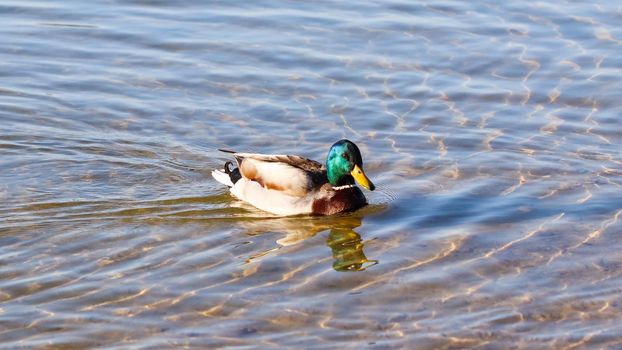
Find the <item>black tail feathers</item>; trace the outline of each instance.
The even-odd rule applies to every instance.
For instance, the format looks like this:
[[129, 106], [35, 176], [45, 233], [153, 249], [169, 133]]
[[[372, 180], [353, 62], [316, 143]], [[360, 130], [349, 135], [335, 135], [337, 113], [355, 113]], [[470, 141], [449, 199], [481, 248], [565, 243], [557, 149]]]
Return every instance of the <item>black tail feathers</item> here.
[[227, 161], [224, 166], [224, 170], [227, 175], [229, 175], [230, 181], [234, 184], [242, 177], [238, 168], [234, 168], [232, 171], [229, 167], [233, 164], [231, 163], [233, 162]]

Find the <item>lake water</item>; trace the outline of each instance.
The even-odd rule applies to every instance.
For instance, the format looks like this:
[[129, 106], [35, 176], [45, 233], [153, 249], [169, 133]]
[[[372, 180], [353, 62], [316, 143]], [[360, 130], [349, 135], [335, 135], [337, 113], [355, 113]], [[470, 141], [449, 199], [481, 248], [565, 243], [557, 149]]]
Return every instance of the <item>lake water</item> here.
[[[460, 1], [308, 2], [284, 1], [3, 1], [0, 6], [0, 349], [164, 349], [168, 348], [297, 349], [622, 349], [622, 124], [622, 5], [614, 1], [464, 2]], [[367, 193], [371, 205], [357, 212], [333, 217], [275, 217], [236, 201], [209, 173], [230, 158], [216, 149], [297, 154], [323, 161], [330, 145], [345, 136], [360, 146], [367, 172], [379, 189]]]

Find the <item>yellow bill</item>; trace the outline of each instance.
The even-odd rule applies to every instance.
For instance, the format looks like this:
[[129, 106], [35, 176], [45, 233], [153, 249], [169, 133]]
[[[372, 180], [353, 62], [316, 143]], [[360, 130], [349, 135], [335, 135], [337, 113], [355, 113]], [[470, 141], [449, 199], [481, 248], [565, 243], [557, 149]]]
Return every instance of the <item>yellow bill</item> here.
[[358, 165], [355, 165], [354, 169], [351, 172], [351, 174], [356, 181], [358, 183], [365, 188], [371, 191], [373, 191], [375, 188], [374, 184], [373, 184]]

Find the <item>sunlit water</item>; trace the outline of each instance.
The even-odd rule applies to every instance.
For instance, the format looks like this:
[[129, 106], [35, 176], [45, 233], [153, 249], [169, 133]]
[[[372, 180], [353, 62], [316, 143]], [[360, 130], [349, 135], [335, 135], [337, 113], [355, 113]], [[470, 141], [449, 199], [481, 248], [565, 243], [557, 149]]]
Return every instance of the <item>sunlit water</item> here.
[[[622, 89], [622, 8], [618, 2], [468, 2], [456, 1], [324, 2], [254, 1], [250, 2], [156, 1], [7, 1], [0, 5], [0, 348], [117, 349], [207, 348], [418, 349], [531, 349], [622, 348], [622, 217]], [[333, 217], [277, 218], [236, 201], [208, 174], [229, 158], [216, 149], [299, 154], [323, 161], [330, 144], [344, 136], [356, 142], [362, 150], [366, 171], [379, 188], [367, 194], [371, 205], [355, 213]]]

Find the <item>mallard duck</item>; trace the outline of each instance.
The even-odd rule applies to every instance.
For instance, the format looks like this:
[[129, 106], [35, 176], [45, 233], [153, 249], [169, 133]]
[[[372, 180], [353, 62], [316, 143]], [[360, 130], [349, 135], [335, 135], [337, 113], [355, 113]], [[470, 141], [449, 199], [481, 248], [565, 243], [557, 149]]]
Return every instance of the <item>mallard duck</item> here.
[[353, 142], [344, 139], [333, 144], [328, 153], [325, 166], [313, 160], [293, 155], [273, 155], [235, 152], [221, 149], [222, 152], [232, 153], [238, 164], [237, 168], [231, 169], [232, 162], [226, 162], [223, 170], [214, 170], [211, 175], [219, 182], [230, 187], [230, 192], [236, 197], [262, 210], [279, 215], [296, 215], [300, 214], [329, 215], [356, 210], [366, 205], [367, 201], [361, 190], [356, 186], [355, 181], [363, 187], [371, 191], [375, 189], [374, 185], [364, 173], [362, 159], [359, 149]]

